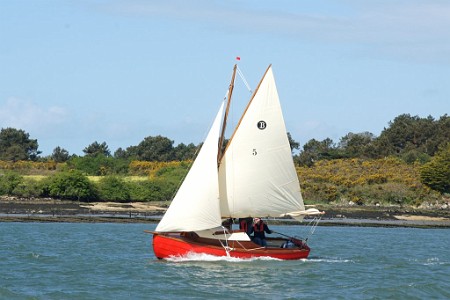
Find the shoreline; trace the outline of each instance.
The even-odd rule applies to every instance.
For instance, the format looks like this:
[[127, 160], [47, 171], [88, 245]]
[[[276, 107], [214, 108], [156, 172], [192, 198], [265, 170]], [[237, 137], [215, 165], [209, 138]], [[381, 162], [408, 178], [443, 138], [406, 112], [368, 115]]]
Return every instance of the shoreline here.
[[[8, 197], [0, 197], [0, 222], [49, 222], [90, 223], [157, 223], [167, 208], [168, 202], [133, 202], [129, 203], [107, 202], [81, 202], [50, 199], [20, 199]], [[324, 207], [316, 206], [321, 210], [325, 210], [326, 213], [317, 226], [346, 226], [369, 227], [405, 227], [428, 228], [450, 228], [450, 210], [421, 210], [410, 208], [403, 208], [391, 206], [385, 207], [335, 206], [329, 206]], [[310, 222], [307, 218], [302, 223], [291, 219], [269, 219], [270, 224], [279, 225], [306, 225]]]
[[[6, 222], [29, 223], [132, 223], [155, 224], [160, 220], [151, 218], [139, 217], [134, 216], [128, 217], [124, 215], [115, 215], [105, 216], [101, 214], [94, 214], [87, 216], [71, 215], [73, 216], [63, 215], [52, 216], [44, 215], [18, 215], [10, 214], [11, 215], [0, 214], [0, 223]], [[421, 221], [413, 220], [385, 220], [363, 219], [343, 219], [341, 220], [324, 218], [319, 221], [318, 226], [340, 226], [363, 227], [411, 228], [428, 228], [441, 229], [450, 228], [450, 221], [437, 221], [425, 220]], [[303, 223], [291, 220], [275, 219], [271, 219], [267, 222], [272, 225], [292, 225], [307, 226], [309, 222], [306, 219]]]

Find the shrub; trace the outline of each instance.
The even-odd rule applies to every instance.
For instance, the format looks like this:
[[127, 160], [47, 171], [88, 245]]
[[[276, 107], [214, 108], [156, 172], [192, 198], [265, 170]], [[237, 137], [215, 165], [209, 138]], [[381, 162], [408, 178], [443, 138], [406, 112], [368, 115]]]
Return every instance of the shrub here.
[[23, 177], [16, 173], [12, 172], [5, 172], [4, 174], [0, 174], [0, 195], [12, 195], [14, 190], [17, 186], [23, 182]]
[[131, 198], [135, 201], [166, 201], [171, 199], [175, 193], [176, 185], [167, 181], [158, 179], [152, 179], [154, 180], [135, 182], [130, 182], [131, 190]]
[[86, 174], [96, 176], [101, 176], [120, 173], [126, 172], [126, 170], [128, 162], [121, 159], [115, 159], [111, 157], [108, 157], [102, 154], [100, 154], [95, 156], [73, 157], [67, 161], [67, 165], [69, 168], [78, 170], [83, 172]]
[[93, 201], [98, 199], [98, 193], [93, 183], [90, 182], [87, 176], [83, 175], [80, 171], [74, 170], [58, 173], [54, 175], [50, 176], [44, 180], [43, 185], [43, 196], [47, 196], [55, 198], [72, 200], [85, 201]]
[[352, 201], [358, 204], [369, 204], [377, 202], [399, 204], [408, 204], [412, 203], [416, 204], [433, 196], [428, 188], [425, 187], [419, 180], [419, 173], [420, 163], [408, 164], [397, 158], [389, 157], [375, 160], [347, 159], [323, 160], [316, 163], [311, 167], [298, 167], [297, 170], [300, 180], [304, 199], [310, 203], [318, 202]]
[[21, 197], [37, 197], [41, 196], [42, 192], [42, 184], [39, 182], [33, 179], [29, 178], [26, 178], [16, 186], [12, 192], [13, 195]]
[[133, 175], [149, 175], [152, 179], [156, 176], [161, 176], [169, 171], [179, 170], [175, 172], [180, 172], [185, 175], [187, 171], [192, 163], [191, 161], [174, 161], [166, 162], [152, 161], [154, 162], [146, 161], [131, 161], [129, 165], [129, 173]]
[[99, 193], [100, 199], [110, 201], [129, 202], [131, 198], [130, 193], [130, 189], [129, 184], [122, 179], [116, 176], [107, 176], [100, 179], [98, 183]]
[[426, 185], [432, 189], [441, 193], [450, 193], [450, 142], [446, 147], [441, 149], [430, 161], [422, 167], [420, 173], [422, 182]]

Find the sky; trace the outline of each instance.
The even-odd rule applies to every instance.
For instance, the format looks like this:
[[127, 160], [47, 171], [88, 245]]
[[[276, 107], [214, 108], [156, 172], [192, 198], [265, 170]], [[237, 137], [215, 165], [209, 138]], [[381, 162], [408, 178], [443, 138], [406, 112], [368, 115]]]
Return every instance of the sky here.
[[[250, 87], [254, 89], [268, 66], [272, 64], [287, 128], [293, 139], [303, 145], [311, 139], [322, 140], [330, 137], [335, 143], [348, 133], [372, 132], [377, 137], [395, 117], [406, 113], [414, 116], [438, 118], [450, 112], [450, 1], [442, 0], [281, 0], [277, 1], [243, 0], [216, 1], [212, 0], [158, 0], [152, 1], [130, 0], [18, 0], [0, 2], [0, 128], [11, 127], [24, 130], [33, 139], [37, 139], [42, 156], [51, 155], [55, 147], [65, 148], [70, 154], [83, 155], [83, 149], [94, 142], [106, 142], [111, 152], [139, 144], [145, 137], [161, 135], [174, 141], [174, 145], [191, 143], [198, 144], [204, 139], [229, 85], [233, 66], [236, 62]], [[251, 94], [237, 81], [238, 101], [246, 102]]]

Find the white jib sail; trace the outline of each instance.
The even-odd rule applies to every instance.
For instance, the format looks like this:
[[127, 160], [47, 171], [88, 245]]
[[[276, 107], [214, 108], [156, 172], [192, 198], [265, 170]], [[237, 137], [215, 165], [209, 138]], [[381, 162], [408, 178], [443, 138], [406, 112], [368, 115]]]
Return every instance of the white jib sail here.
[[221, 221], [219, 201], [218, 175], [217, 164], [218, 141], [221, 123], [221, 118], [223, 114], [224, 104], [223, 102], [203, 145], [190, 170], [173, 200], [170, 206], [156, 228], [156, 232], [170, 232], [203, 230], [217, 227], [221, 225]]
[[231, 139], [219, 169], [221, 208], [222, 216], [242, 217], [253, 216], [268, 216], [277, 217], [283, 214], [295, 211], [305, 211], [299, 183], [292, 156], [276, 87], [271, 67], [267, 71], [256, 93], [250, 103], [239, 125]]

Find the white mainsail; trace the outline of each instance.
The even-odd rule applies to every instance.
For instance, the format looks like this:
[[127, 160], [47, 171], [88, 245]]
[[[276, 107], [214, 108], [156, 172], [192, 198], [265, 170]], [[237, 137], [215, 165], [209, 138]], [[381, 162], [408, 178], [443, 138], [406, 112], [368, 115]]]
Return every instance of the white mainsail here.
[[223, 102], [203, 145], [188, 174], [182, 184], [165, 215], [159, 223], [156, 230], [158, 232], [198, 231], [217, 227], [221, 225], [221, 218], [219, 200], [218, 173], [217, 166], [218, 141], [220, 133], [221, 119], [224, 107]]
[[[229, 142], [219, 168], [220, 205], [222, 217], [270, 216], [275, 217], [292, 212], [304, 212], [304, 206], [299, 183], [292, 156], [271, 65], [270, 65], [253, 96], [239, 124]], [[299, 220], [304, 216], [298, 216]]]

